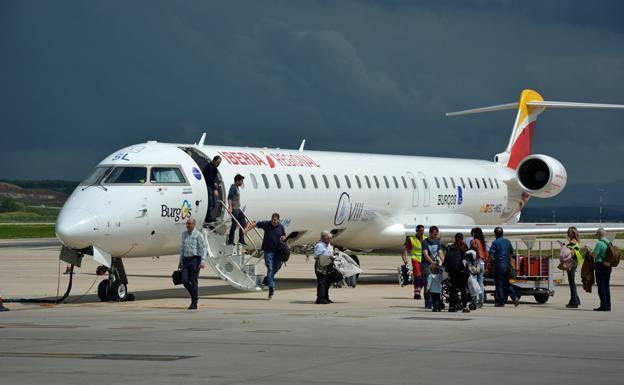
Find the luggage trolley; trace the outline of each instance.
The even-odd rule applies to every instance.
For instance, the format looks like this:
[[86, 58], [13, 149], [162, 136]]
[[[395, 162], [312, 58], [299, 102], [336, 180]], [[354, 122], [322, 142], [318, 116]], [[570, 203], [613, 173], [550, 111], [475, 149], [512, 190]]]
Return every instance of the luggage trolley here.
[[[554, 255], [553, 250], [554, 241], [542, 241], [537, 241], [537, 250], [534, 249], [535, 243], [535, 239], [523, 239], [522, 241], [526, 246], [526, 251], [525, 255], [520, 255], [519, 241], [516, 241], [514, 246], [517, 254], [512, 261], [512, 267], [513, 273], [510, 283], [519, 297], [526, 296], [533, 296], [537, 303], [542, 304], [546, 303], [550, 297], [554, 295], [555, 291], [555, 284], [561, 283], [561, 279], [555, 279], [551, 259]], [[493, 273], [493, 269], [489, 269], [484, 280], [485, 285], [495, 285]], [[543, 246], [545, 242], [550, 246], [550, 253], [545, 253]], [[486, 290], [485, 292], [495, 296], [495, 290]]]

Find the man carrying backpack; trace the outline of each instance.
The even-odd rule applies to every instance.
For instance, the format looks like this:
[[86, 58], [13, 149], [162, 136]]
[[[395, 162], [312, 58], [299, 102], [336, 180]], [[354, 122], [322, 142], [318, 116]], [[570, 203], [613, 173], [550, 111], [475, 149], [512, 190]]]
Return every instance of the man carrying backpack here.
[[595, 260], [595, 268], [596, 282], [598, 289], [598, 293], [600, 300], [600, 306], [593, 311], [611, 311], [610, 290], [610, 278], [612, 270], [612, 266], [607, 260], [607, 255], [610, 244], [609, 240], [606, 237], [606, 232], [604, 228], [599, 228], [596, 233], [598, 241], [592, 253]]
[[267, 271], [267, 276], [266, 281], [269, 288], [268, 298], [271, 299], [273, 297], [275, 289], [275, 275], [282, 265], [281, 255], [277, 252], [281, 242], [285, 241], [286, 235], [284, 227], [280, 222], [280, 217], [279, 213], [273, 213], [270, 221], [266, 221], [252, 222], [251, 227], [246, 231], [248, 231], [255, 226], [265, 231], [262, 244], [262, 249], [264, 253], [264, 258]]

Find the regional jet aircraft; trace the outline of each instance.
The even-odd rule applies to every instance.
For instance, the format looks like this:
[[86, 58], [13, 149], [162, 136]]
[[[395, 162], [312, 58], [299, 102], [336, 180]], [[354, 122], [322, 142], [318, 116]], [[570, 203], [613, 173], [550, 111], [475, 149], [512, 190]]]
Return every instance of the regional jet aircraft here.
[[[321, 230], [331, 230], [336, 246], [355, 251], [399, 248], [418, 224], [440, 226], [442, 236], [448, 237], [459, 231], [468, 235], [472, 227], [480, 225], [490, 237], [495, 225], [505, 225], [506, 234], [517, 236], [564, 235], [568, 225], [518, 223], [522, 211], [530, 197], [552, 198], [562, 191], [567, 181], [566, 170], [560, 162], [547, 155], [532, 154], [531, 148], [537, 116], [547, 108], [624, 108], [624, 105], [577, 103], [544, 101], [536, 91], [524, 90], [518, 102], [446, 114], [453, 115], [517, 109], [517, 116], [506, 151], [495, 155], [494, 161], [353, 153], [306, 151], [302, 146], [296, 150], [205, 145], [205, 133], [197, 144], [178, 144], [150, 141], [120, 149], [101, 161], [90, 176], [76, 188], [60, 212], [56, 227], [57, 236], [64, 246], [59, 257], [78, 266], [84, 254], [92, 255], [108, 278], [100, 283], [98, 294], [102, 300], [122, 300], [126, 298], [128, 281], [121, 259], [178, 254], [185, 221], [188, 217], [196, 218], [200, 229], [208, 210], [208, 195], [202, 169], [217, 154], [223, 161], [218, 169], [223, 183], [222, 197], [238, 172], [247, 178], [241, 192], [244, 214], [251, 220], [268, 219], [273, 211], [281, 214], [291, 246], [304, 248], [315, 243]], [[226, 238], [231, 219], [220, 200], [217, 204], [217, 222], [202, 230], [207, 242], [209, 263], [219, 276], [234, 287], [244, 290], [260, 290], [255, 267], [262, 257], [258, 252], [259, 234], [250, 233], [252, 242], [244, 249], [239, 245], [226, 245]], [[581, 233], [593, 233], [598, 225], [580, 225]], [[607, 232], [623, 232], [623, 225], [606, 225]]]

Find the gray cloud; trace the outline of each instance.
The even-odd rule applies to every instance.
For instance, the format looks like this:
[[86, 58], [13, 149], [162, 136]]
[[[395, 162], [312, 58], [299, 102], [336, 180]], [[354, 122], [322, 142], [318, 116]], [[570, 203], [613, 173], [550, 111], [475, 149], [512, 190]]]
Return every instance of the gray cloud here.
[[[296, 147], [306, 137], [309, 149], [467, 157], [489, 159], [506, 146], [515, 115], [511, 112], [449, 119], [443, 112], [516, 100], [522, 88], [534, 87], [548, 99], [624, 103], [619, 85], [624, 82], [624, 27], [621, 22], [624, 6], [615, 1], [586, 5], [576, 2], [515, 2], [485, 1], [459, 2], [444, 1], [424, 4], [402, 1], [293, 2], [289, 1], [177, 2], [3, 2], [0, 6], [0, 85], [0, 177], [41, 178], [80, 178], [106, 154], [126, 145], [151, 139], [176, 142], [194, 142], [206, 130], [210, 144]], [[572, 182], [598, 182], [622, 178], [620, 167], [609, 159], [624, 148], [621, 132], [622, 111], [564, 111], [546, 111], [539, 120], [535, 150], [557, 157], [567, 166]], [[596, 135], [604, 144], [591, 145], [590, 135]]]

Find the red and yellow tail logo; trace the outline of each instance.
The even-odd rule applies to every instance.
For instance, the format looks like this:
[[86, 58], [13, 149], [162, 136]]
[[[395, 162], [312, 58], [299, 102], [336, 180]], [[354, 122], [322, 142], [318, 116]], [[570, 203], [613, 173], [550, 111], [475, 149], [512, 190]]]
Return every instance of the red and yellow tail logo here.
[[516, 169], [521, 160], [531, 154], [531, 148], [537, 117], [544, 109], [544, 107], [527, 106], [527, 102], [534, 101], [542, 101], [544, 100], [538, 92], [527, 89], [522, 91], [518, 109], [518, 113], [508, 148], [509, 156], [507, 166], [513, 169]]

